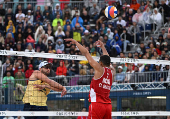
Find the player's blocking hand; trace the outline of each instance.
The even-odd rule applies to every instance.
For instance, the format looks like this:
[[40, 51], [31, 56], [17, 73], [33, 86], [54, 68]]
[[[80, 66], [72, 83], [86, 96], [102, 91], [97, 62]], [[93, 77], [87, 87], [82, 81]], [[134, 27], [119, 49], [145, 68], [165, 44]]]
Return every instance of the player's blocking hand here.
[[71, 42], [71, 44], [76, 44], [77, 41], [71, 38], [67, 39], [63, 39], [67, 42]]
[[101, 48], [105, 46], [104, 45], [102, 41], [98, 40], [97, 42], [96, 40], [96, 46]]
[[66, 88], [64, 87], [63, 91], [62, 89], [61, 97], [63, 97], [67, 92]]

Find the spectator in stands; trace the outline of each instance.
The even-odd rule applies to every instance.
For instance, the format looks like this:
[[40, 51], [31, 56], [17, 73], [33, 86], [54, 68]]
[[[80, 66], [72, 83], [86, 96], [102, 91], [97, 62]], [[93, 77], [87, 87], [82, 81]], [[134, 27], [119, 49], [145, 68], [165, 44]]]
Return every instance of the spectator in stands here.
[[[8, 74], [3, 78], [2, 83], [5, 84], [1, 87], [4, 88], [8, 88], [9, 84], [11, 88], [12, 84], [14, 88], [14, 85], [15, 81], [13, 75], [12, 77], [10, 71], [9, 71], [5, 73]], [[8, 84], [8, 82], [9, 82], [9, 83]]]
[[156, 7], [153, 11], [153, 14], [151, 15], [151, 19], [154, 25], [155, 24], [157, 27], [158, 30], [161, 26], [162, 24], [162, 17], [160, 13], [159, 13], [157, 8]]
[[165, 24], [167, 22], [169, 21], [165, 18], [168, 17], [169, 17], [170, 13], [170, 9], [168, 5], [166, 5], [166, 1], [165, 0], [161, 0], [161, 5], [163, 8], [162, 10], [161, 8], [161, 13], [163, 10], [164, 17], [163, 19]]
[[90, 21], [90, 17], [87, 13], [87, 11], [84, 11], [82, 15], [81, 16], [82, 20], [83, 18], [83, 25], [87, 25], [91, 23], [88, 22]]
[[126, 21], [129, 22], [129, 17], [131, 17], [132, 18], [134, 14], [133, 11], [133, 9], [129, 9], [127, 13], [126, 14]]
[[17, 83], [22, 85], [25, 86], [26, 84], [25, 78], [22, 72], [20, 71], [18, 71], [15, 75], [15, 86]]
[[5, 45], [10, 44], [10, 42], [14, 43], [15, 41], [15, 39], [13, 38], [11, 33], [8, 33], [6, 38], [5, 41]]
[[33, 23], [34, 17], [32, 14], [31, 10], [28, 10], [26, 16], [25, 17], [29, 19], [27, 20], [32, 22], [30, 23]]
[[3, 9], [3, 5], [4, 4], [0, 3], [0, 15], [4, 20], [6, 12], [4, 8]]
[[61, 26], [58, 26], [58, 29], [55, 33], [55, 37], [63, 37], [61, 38], [65, 37], [65, 35], [64, 31], [63, 31]]
[[145, 2], [143, 1], [141, 1], [141, 5], [139, 9], [141, 9], [142, 13], [145, 9]]
[[70, 76], [72, 76], [76, 74], [79, 74], [79, 68], [78, 64], [75, 60], [71, 60], [71, 62], [68, 68], [69, 77]]
[[33, 48], [32, 44], [30, 42], [27, 46], [27, 49], [26, 47], [25, 52], [35, 52], [35, 50]]
[[41, 37], [42, 34], [45, 34], [45, 31], [42, 26], [39, 26], [35, 33], [35, 37], [34, 37], [36, 44], [38, 42], [40, 37]]
[[53, 16], [54, 16], [58, 15], [58, 12], [60, 16], [58, 17], [62, 18], [62, 14], [63, 16], [62, 11], [60, 8], [60, 5], [57, 3], [54, 10], [53, 11]]
[[75, 26], [78, 25], [82, 28], [83, 28], [84, 31], [85, 29], [83, 26], [83, 19], [81, 18], [79, 13], [76, 13], [76, 17], [74, 17], [71, 23], [74, 30], [75, 28]]
[[40, 37], [37, 44], [36, 43], [35, 48], [36, 50], [39, 46], [40, 50], [40, 52], [43, 51], [47, 50], [46, 49], [46, 47], [42, 41], [42, 38]]
[[106, 36], [107, 35], [109, 40], [112, 40], [113, 38], [114, 33], [110, 31], [112, 30], [109, 28], [107, 30]]
[[153, 6], [153, 10], [155, 8], [159, 9], [160, 5], [158, 1], [156, 0], [155, 0]]
[[25, 15], [22, 11], [23, 10], [19, 9], [18, 12], [15, 17], [16, 19], [16, 23], [19, 23], [20, 22], [24, 23]]
[[5, 44], [4, 39], [2, 32], [0, 32], [0, 44], [3, 45]]
[[62, 79], [60, 78], [64, 78], [64, 80], [63, 80], [65, 84], [67, 84], [67, 80], [65, 76], [67, 75], [67, 69], [64, 64], [64, 61], [61, 60], [59, 64], [59, 67], [57, 67], [56, 72], [57, 78]]
[[122, 66], [118, 66], [118, 73], [117, 73], [114, 81], [118, 82], [119, 83], [123, 83], [126, 77], [125, 71], [124, 73], [123, 70]]
[[81, 37], [85, 40], [85, 42], [89, 44], [91, 42], [89, 40], [90, 34], [88, 30], [85, 30], [84, 32], [84, 36]]
[[44, 19], [44, 22], [50, 21], [51, 23], [53, 20], [53, 18], [52, 13], [51, 15], [49, 11], [46, 11], [44, 17], [43, 15]]
[[10, 31], [11, 29], [11, 31], [14, 35], [15, 31], [15, 27], [11, 19], [10, 21], [9, 19], [8, 26], [6, 26], [6, 32], [9, 33]]
[[160, 68], [161, 68], [160, 64], [156, 64], [154, 70], [155, 68], [155, 73], [153, 73], [153, 82], [157, 82], [161, 80], [161, 78], [162, 72], [160, 72]]
[[39, 11], [42, 16], [43, 13], [40, 6], [37, 6], [37, 8], [34, 15], [36, 15], [36, 11]]
[[49, 8], [48, 6], [44, 6], [43, 16], [45, 16], [48, 11], [50, 15], [51, 13], [51, 17], [52, 16], [51, 12], [52, 13]]
[[137, 13], [134, 14], [132, 18], [132, 21], [134, 21], [138, 23], [138, 24], [142, 24], [143, 22], [142, 14], [140, 8], [139, 10], [138, 8]]
[[43, 16], [41, 14], [39, 10], [37, 10], [34, 17], [34, 24], [39, 23], [42, 25], [43, 20]]
[[95, 23], [96, 23], [97, 19], [98, 19], [99, 11], [100, 11], [99, 8], [96, 3], [93, 3], [93, 7], [91, 9], [90, 7], [90, 12], [89, 13], [92, 18], [93, 18]]
[[63, 19], [70, 20], [71, 18], [71, 12], [70, 14], [69, 9], [66, 9], [63, 15]]
[[[68, 11], [70, 16], [71, 14], [71, 10], [66, 3], [64, 6], [64, 9], [62, 10], [62, 14], [65, 16], [66, 11]], [[71, 15], [69, 19], [72, 17]]]
[[25, 37], [25, 42], [28, 43], [33, 43], [31, 44], [35, 43], [35, 40], [33, 39], [34, 37], [33, 32], [30, 27], [28, 27], [26, 32], [24, 33]]
[[66, 20], [66, 24], [64, 26], [64, 31], [67, 31], [67, 26], [70, 26], [70, 29], [72, 29], [72, 24], [71, 26], [70, 20]]
[[15, 11], [15, 17], [17, 13], [18, 14], [21, 9], [22, 11], [22, 7], [19, 3], [19, 5], [17, 5], [17, 7]]
[[135, 40], [134, 37], [135, 34], [136, 36], [136, 44], [137, 43], [141, 42], [140, 41], [139, 37], [140, 37], [141, 34], [139, 26], [138, 26], [136, 21], [133, 21], [133, 24], [130, 28], [128, 32], [130, 33], [131, 37], [131, 38], [131, 42], [135, 42], [135, 41], [132, 41], [133, 40]]
[[126, 74], [125, 83], [129, 83], [132, 77], [132, 73], [134, 73], [133, 66], [133, 64], [128, 64], [128, 66]]
[[4, 74], [3, 72], [3, 76], [6, 76], [8, 71], [9, 72], [10, 72], [12, 77], [13, 75], [14, 77], [13, 66], [11, 63], [7, 68], [6, 66], [6, 70]]
[[31, 64], [29, 64], [28, 68], [25, 73], [25, 78], [29, 78], [32, 74], [34, 70], [33, 69], [33, 65]]
[[136, 0], [132, 0], [132, 2], [130, 6], [131, 10], [132, 8], [135, 14], [136, 13], [140, 6], [140, 4], [136, 2], [138, 1]]
[[149, 6], [148, 8], [147, 6], [146, 11], [143, 12], [143, 20], [145, 24], [142, 25], [144, 26], [146, 24], [151, 24], [150, 15], [151, 17], [152, 11], [151, 13]]
[[[25, 12], [24, 12], [26, 16], [28, 13], [29, 12], [31, 11], [31, 16], [32, 15], [34, 15], [34, 12], [31, 4], [28, 4], [26, 10], [25, 8]], [[29, 11], [29, 10], [30, 10], [30, 11]]]
[[168, 32], [167, 34], [165, 28], [164, 29], [163, 27], [161, 32], [163, 33], [161, 33], [163, 36], [164, 41], [167, 37]]
[[53, 20], [52, 25], [54, 27], [56, 27], [58, 22], [59, 21], [62, 27], [63, 25], [63, 21], [64, 20], [60, 19], [60, 14], [57, 14], [55, 19]]
[[76, 13], [80, 14], [80, 11], [76, 5], [75, 5], [71, 12], [72, 17], [73, 19], [76, 15]]
[[9, 21], [10, 19], [11, 21], [12, 19], [13, 23], [15, 18], [11, 8], [10, 7], [7, 11], [7, 14], [5, 16], [5, 26], [7, 26]]
[[11, 64], [9, 59], [6, 59], [6, 61], [3, 65], [3, 73], [7, 72], [6, 71], [6, 68], [9, 67], [10, 63]]
[[56, 42], [55, 50], [57, 51], [58, 49], [62, 51], [63, 52], [65, 47], [63, 43], [63, 40], [62, 39], [58, 39]]

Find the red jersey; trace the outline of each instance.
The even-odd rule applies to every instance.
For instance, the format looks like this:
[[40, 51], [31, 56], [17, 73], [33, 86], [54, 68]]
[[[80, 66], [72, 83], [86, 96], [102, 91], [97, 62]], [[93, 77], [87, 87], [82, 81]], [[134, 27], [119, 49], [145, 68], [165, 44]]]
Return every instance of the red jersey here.
[[93, 102], [106, 103], [111, 103], [111, 99], [109, 97], [112, 84], [112, 72], [109, 68], [105, 67], [104, 68], [104, 72], [102, 76], [98, 79], [94, 79], [94, 76], [92, 79], [90, 86], [89, 98], [89, 102]]

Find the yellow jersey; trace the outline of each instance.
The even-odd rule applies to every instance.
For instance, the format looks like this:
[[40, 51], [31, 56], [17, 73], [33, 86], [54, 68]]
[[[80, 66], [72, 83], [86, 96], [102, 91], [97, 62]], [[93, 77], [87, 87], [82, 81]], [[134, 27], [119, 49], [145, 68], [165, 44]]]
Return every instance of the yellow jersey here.
[[43, 106], [47, 106], [46, 101], [47, 103], [47, 95], [49, 94], [50, 90], [51, 89], [45, 88], [41, 90], [37, 90], [39, 89], [34, 87], [35, 84], [40, 85], [48, 85], [48, 84], [40, 80], [29, 80], [28, 85], [23, 98], [23, 103], [30, 103], [30, 105]]

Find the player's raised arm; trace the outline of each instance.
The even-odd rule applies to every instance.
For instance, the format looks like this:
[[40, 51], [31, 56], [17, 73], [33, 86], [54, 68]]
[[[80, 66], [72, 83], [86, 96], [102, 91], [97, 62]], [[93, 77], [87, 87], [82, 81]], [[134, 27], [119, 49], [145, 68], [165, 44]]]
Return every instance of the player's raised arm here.
[[105, 48], [105, 47], [102, 41], [99, 40], [97, 41], [96, 42], [97, 47], [100, 47], [102, 49], [103, 53], [103, 55], [108, 55], [109, 57], [109, 55], [106, 49]]
[[[58, 83], [50, 79], [40, 71], [36, 70], [38, 71], [35, 71], [33, 72], [35, 77], [36, 78], [43, 81], [44, 82], [45, 82], [50, 85], [51, 88], [50, 89], [58, 91], [61, 91], [66, 90], [65, 87]], [[49, 87], [48, 86], [48, 88], [49, 88]]]
[[89, 51], [76, 41], [77, 40], [71, 39], [63, 39], [66, 41], [70, 41], [71, 43], [76, 45], [82, 54], [83, 55], [86, 57], [89, 63], [95, 70], [99, 71], [103, 71], [103, 68], [97, 61], [96, 62], [90, 54]]

